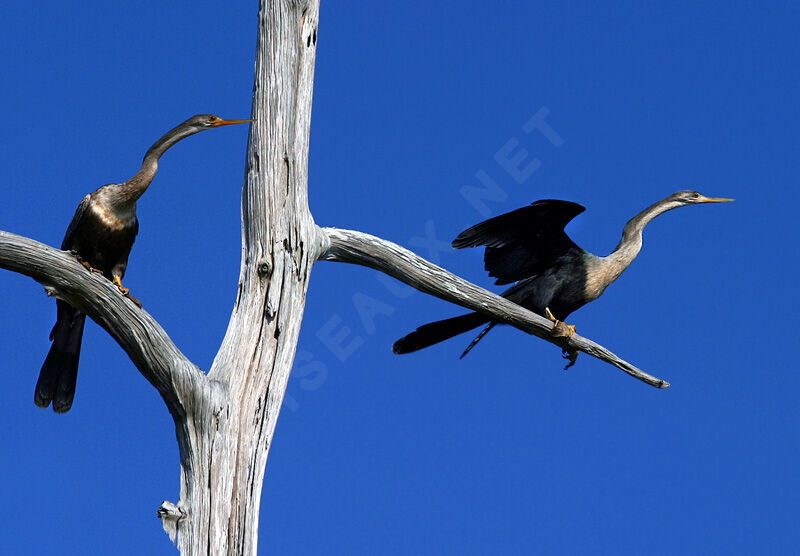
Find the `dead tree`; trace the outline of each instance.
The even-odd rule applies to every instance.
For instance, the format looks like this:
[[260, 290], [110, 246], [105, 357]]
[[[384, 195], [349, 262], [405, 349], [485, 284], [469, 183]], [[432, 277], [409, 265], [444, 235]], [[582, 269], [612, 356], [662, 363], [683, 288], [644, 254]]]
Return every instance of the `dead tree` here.
[[585, 337], [554, 337], [551, 322], [437, 267], [396, 244], [360, 232], [318, 227], [308, 209], [307, 178], [310, 119], [320, 0], [261, 0], [252, 118], [242, 199], [242, 255], [238, 293], [226, 335], [207, 375], [183, 355], [159, 324], [146, 312], [124, 298], [108, 280], [86, 271], [72, 255], [12, 233], [0, 232], [0, 267], [29, 276], [44, 285], [48, 293], [72, 304], [106, 329], [126, 352], [144, 377], [159, 391], [175, 422], [182, 474], [178, 504], [164, 502], [157, 512], [183, 554], [256, 554], [260, 498], [268, 452], [294, 358], [312, 265], [319, 259], [365, 265], [392, 276], [424, 292], [484, 314], [570, 350], [578, 350], [611, 363], [632, 376], [662, 389], [669, 383], [648, 375]]

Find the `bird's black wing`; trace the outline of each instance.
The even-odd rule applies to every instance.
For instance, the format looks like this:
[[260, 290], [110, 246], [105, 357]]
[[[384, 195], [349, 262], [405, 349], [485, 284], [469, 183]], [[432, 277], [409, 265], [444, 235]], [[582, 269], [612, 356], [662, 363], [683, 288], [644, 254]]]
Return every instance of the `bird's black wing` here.
[[61, 248], [63, 250], [71, 250], [75, 234], [79, 226], [80, 222], [86, 213], [91, 202], [91, 194], [87, 194], [83, 199], [76, 210], [66, 232]]
[[583, 206], [572, 202], [557, 200], [539, 200], [530, 205], [484, 221], [462, 232], [452, 243], [453, 247], [459, 249], [468, 247], [485, 246], [485, 268], [495, 280], [497, 285], [512, 283], [536, 275], [557, 264], [560, 259], [571, 252], [583, 252], [565, 233], [564, 228], [573, 218], [585, 210]]

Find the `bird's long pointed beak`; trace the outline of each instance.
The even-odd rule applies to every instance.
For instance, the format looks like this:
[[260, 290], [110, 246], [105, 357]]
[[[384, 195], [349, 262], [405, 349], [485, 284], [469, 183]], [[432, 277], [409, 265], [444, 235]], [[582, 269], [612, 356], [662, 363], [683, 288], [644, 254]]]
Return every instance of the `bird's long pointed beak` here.
[[221, 120], [213, 124], [212, 123], [213, 127], [217, 127], [227, 125], [239, 124], [251, 122], [253, 120], [247, 119], [233, 119], [231, 120]]
[[716, 203], [731, 202], [735, 200], [731, 198], [718, 198], [701, 196], [701, 197], [698, 202], [701, 203]]

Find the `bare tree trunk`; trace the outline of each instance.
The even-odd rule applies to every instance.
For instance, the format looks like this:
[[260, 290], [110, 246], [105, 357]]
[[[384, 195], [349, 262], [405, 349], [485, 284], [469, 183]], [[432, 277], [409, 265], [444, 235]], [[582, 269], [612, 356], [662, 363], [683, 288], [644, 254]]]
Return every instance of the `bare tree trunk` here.
[[253, 109], [242, 204], [242, 257], [238, 293], [227, 333], [207, 376], [186, 358], [154, 319], [121, 296], [110, 282], [85, 270], [73, 256], [24, 237], [0, 231], [0, 268], [23, 273], [44, 284], [48, 293], [72, 304], [106, 329], [125, 350], [142, 374], [159, 390], [175, 422], [181, 461], [181, 489], [179, 503], [164, 502], [158, 510], [166, 529], [184, 555], [256, 554], [257, 550], [260, 496], [268, 453], [295, 354], [311, 267], [320, 258], [369, 266], [401, 280], [425, 292], [472, 309], [531, 333], [570, 351], [582, 351], [609, 362], [638, 379], [663, 389], [670, 384], [647, 374], [597, 344], [579, 336], [565, 338], [551, 335], [551, 322], [451, 274], [392, 243], [358, 232], [316, 227], [308, 208], [307, 190], [308, 151], [319, 0], [261, 0]]
[[[246, 176], [243, 194], [243, 248], [238, 295], [227, 332], [208, 376], [212, 385], [220, 385], [219, 403], [205, 404], [195, 416], [195, 426], [203, 431], [198, 437], [182, 426], [178, 432], [198, 446], [183, 461], [195, 469], [192, 477], [185, 473], [181, 502], [199, 512], [197, 518], [188, 520], [203, 538], [208, 527], [214, 554], [252, 554], [256, 552], [260, 496], [267, 457], [296, 350], [311, 267], [321, 249], [320, 235], [309, 211], [307, 196], [307, 165], [319, 1], [264, 0], [260, 10], [252, 125], [248, 147]], [[198, 553], [196, 538], [188, 546], [178, 542], [185, 553]]]
[[180, 508], [185, 515], [179, 524], [178, 544], [183, 554], [255, 554], [257, 549], [259, 504], [267, 456], [295, 354], [311, 267], [321, 249], [321, 236], [308, 209], [307, 192], [308, 150], [319, 1], [263, 0], [260, 12], [253, 109], [242, 205], [242, 257], [238, 294], [228, 330], [210, 371], [208, 391], [177, 425], [183, 469]]

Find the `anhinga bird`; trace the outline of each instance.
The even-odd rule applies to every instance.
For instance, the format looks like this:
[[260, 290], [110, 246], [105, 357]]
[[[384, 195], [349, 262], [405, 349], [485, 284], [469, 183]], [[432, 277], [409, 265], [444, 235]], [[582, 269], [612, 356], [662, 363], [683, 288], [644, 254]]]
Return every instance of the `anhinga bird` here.
[[[573, 218], [585, 210], [583, 206], [572, 202], [557, 200], [541, 200], [524, 207], [482, 222], [462, 232], [451, 244], [455, 248], [485, 246], [484, 265], [498, 285], [514, 283], [502, 296], [554, 322], [554, 334], [570, 313], [598, 298], [611, 283], [615, 281], [637, 256], [642, 246], [642, 232], [646, 225], [658, 215], [679, 207], [703, 203], [729, 202], [733, 199], [706, 197], [695, 191], [679, 191], [645, 209], [628, 221], [623, 230], [622, 239], [610, 255], [599, 257], [577, 246], [565, 233], [564, 228]], [[427, 324], [395, 342], [393, 352], [399, 354], [412, 352], [440, 342], [483, 325], [487, 325], [460, 356], [465, 356], [486, 333], [498, 323], [479, 313], [474, 312]], [[567, 325], [567, 335], [575, 334], [575, 327]]]
[[[221, 126], [248, 122], [251, 120], [224, 120], [216, 115], [195, 115], [165, 134], [147, 151], [140, 169], [133, 177], [123, 183], [104, 185], [82, 199], [66, 232], [61, 249], [73, 252], [81, 263], [91, 271], [101, 273], [115, 284], [123, 295], [129, 296], [134, 303], [141, 305], [122, 284], [130, 252], [138, 232], [138, 221], [136, 215], [136, 202], [148, 188], [157, 172], [159, 158], [171, 147], [181, 140], [199, 132]], [[40, 407], [47, 407], [52, 401], [54, 411], [61, 413], [68, 411], [73, 402], [82, 337], [86, 316], [65, 302], [57, 300], [57, 319], [50, 335], [52, 345], [41, 369], [35, 391], [34, 402]]]

